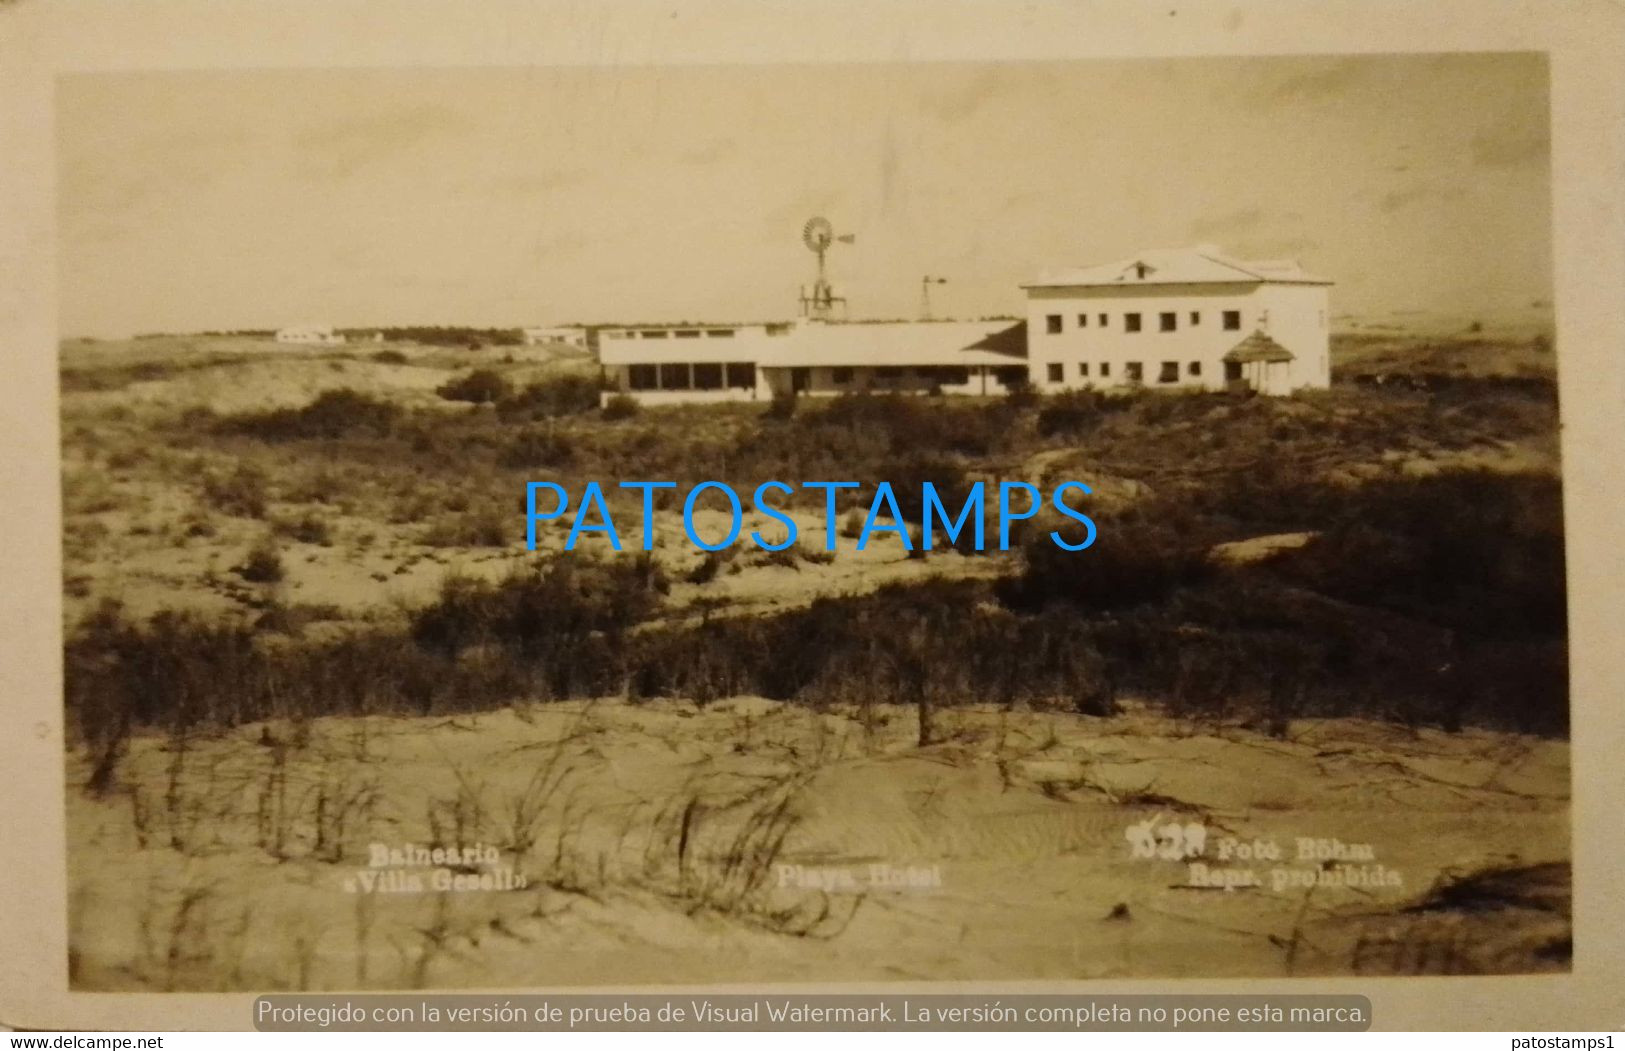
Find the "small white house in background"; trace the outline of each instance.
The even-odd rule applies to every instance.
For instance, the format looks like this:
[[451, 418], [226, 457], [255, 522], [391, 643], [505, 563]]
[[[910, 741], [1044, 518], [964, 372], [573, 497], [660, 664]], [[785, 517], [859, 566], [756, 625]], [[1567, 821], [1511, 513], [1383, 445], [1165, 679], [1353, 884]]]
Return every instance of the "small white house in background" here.
[[588, 336], [585, 328], [577, 326], [556, 326], [524, 328], [523, 333], [526, 344], [531, 345], [546, 343], [559, 343], [585, 350], [588, 346]]
[[599, 329], [598, 356], [609, 388], [606, 398], [622, 392], [648, 404], [770, 399], [782, 393], [828, 396], [849, 393], [927, 393], [996, 394], [1027, 380], [1022, 323], [1009, 320], [990, 322], [831, 322], [803, 319], [793, 322], [745, 325], [645, 326]]
[[345, 337], [329, 325], [300, 325], [286, 327], [278, 330], [275, 335], [276, 342], [313, 345], [338, 345], [346, 342]]
[[1333, 282], [1307, 273], [1290, 260], [1244, 261], [1227, 258], [1211, 245], [1151, 251], [1112, 263], [1048, 272], [1023, 287], [1028, 295], [1027, 352], [1030, 380], [1040, 391], [1119, 387], [1227, 389], [1241, 383], [1263, 394], [1282, 395], [1303, 388], [1326, 388], [1330, 384], [1328, 290]]

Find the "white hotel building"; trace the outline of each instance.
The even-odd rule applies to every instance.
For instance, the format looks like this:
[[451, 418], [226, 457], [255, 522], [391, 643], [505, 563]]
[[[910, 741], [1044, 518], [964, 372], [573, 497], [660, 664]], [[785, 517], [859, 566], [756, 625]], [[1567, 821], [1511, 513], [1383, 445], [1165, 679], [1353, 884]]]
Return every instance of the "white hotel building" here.
[[1148, 251], [1118, 262], [1047, 273], [1024, 287], [1028, 294], [1027, 345], [1031, 382], [1041, 390], [1121, 387], [1226, 389], [1238, 381], [1263, 394], [1284, 395], [1298, 389], [1329, 387], [1328, 280], [1310, 275], [1292, 261], [1240, 261], [1228, 259], [1209, 245], [1185, 249]]
[[1149, 251], [1120, 262], [1048, 273], [1026, 286], [1029, 313], [1025, 322], [841, 322], [810, 320], [752, 325], [625, 326], [597, 329], [598, 356], [610, 389], [649, 404], [769, 399], [782, 392], [822, 396], [865, 392], [995, 394], [1025, 382], [1044, 392], [1083, 388], [1226, 389], [1238, 384], [1273, 396], [1329, 384], [1328, 281], [1308, 274], [1291, 261], [1239, 262], [1204, 247]]
[[620, 391], [648, 404], [738, 400], [769, 400], [781, 392], [825, 396], [853, 393], [912, 393], [997, 394], [1027, 381], [1028, 369], [1022, 323], [1008, 319], [989, 322], [829, 322], [804, 319], [793, 322], [744, 325], [642, 326], [598, 330], [599, 359], [611, 388], [606, 397]]

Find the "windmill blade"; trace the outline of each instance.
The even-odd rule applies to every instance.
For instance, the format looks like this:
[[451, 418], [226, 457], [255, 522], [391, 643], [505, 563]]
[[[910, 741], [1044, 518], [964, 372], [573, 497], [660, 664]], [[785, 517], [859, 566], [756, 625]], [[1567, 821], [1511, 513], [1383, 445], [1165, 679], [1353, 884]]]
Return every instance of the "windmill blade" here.
[[828, 245], [833, 236], [833, 227], [827, 219], [815, 216], [804, 225], [802, 233], [804, 243], [811, 249], [816, 251]]
[[840, 235], [835, 239], [841, 243], [852, 244], [855, 242], [855, 234], [847, 234], [845, 235]]

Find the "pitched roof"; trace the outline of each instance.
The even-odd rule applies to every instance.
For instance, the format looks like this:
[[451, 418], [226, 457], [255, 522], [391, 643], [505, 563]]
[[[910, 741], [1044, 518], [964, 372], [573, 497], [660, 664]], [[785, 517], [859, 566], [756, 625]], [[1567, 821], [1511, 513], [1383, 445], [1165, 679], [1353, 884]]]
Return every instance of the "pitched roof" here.
[[788, 338], [776, 342], [776, 353], [759, 358], [760, 366], [1002, 366], [1025, 364], [1025, 322], [1002, 321], [990, 322], [951, 322], [813, 323], [797, 327]]
[[1294, 354], [1273, 340], [1261, 330], [1256, 330], [1223, 356], [1223, 361], [1240, 363], [1265, 362], [1288, 362], [1294, 360]]
[[1229, 258], [1209, 244], [1183, 248], [1146, 250], [1133, 257], [1096, 265], [1046, 271], [1023, 288], [1187, 284], [1249, 284], [1264, 283], [1331, 284], [1329, 280], [1309, 274], [1293, 260], [1242, 261]]

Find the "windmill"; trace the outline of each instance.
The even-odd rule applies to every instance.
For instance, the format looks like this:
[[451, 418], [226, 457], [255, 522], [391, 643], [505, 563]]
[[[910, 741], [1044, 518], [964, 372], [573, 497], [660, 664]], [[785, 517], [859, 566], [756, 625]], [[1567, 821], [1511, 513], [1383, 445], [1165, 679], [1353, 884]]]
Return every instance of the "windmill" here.
[[934, 284], [939, 285], [948, 283], [946, 278], [927, 275], [922, 278], [921, 285], [922, 289], [921, 304], [921, 319], [927, 321], [933, 320], [930, 296], [930, 287]]
[[836, 235], [832, 224], [824, 217], [813, 217], [804, 225], [802, 236], [804, 244], [818, 256], [817, 278], [809, 291], [804, 285], [801, 296], [801, 308], [804, 316], [815, 319], [828, 320], [836, 303], [845, 304], [845, 298], [836, 296], [827, 278], [825, 256], [831, 245], [836, 242], [851, 244], [855, 242], [855, 234]]

